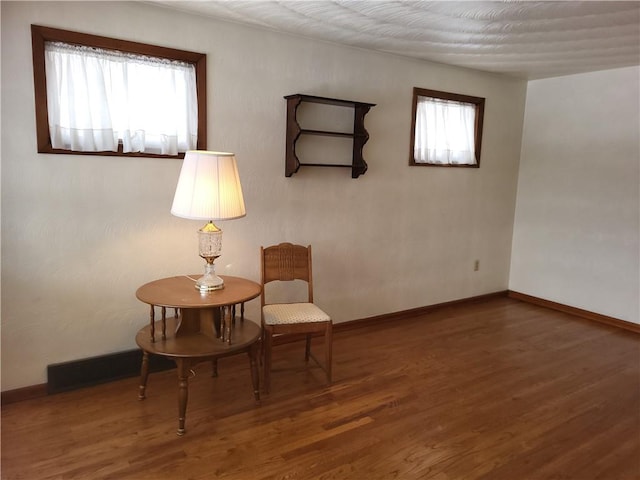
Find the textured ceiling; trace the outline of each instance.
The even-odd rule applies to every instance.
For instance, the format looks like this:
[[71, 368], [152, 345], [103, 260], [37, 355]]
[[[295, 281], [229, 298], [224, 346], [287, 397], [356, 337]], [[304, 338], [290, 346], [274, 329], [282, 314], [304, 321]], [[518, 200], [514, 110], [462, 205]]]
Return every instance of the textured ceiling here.
[[453, 65], [535, 79], [640, 64], [640, 1], [559, 1], [530, 2], [438, 1], [334, 0], [228, 0], [224, 1], [155, 1], [151, 3], [215, 18], [327, 41]]

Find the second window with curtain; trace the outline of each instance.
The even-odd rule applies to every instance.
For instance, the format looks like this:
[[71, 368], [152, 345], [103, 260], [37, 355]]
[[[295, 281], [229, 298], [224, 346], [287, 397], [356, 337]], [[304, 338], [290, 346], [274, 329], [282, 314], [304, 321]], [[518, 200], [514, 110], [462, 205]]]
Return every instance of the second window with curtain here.
[[484, 98], [470, 96], [424, 89], [414, 88], [410, 165], [458, 166], [479, 167], [484, 105]]

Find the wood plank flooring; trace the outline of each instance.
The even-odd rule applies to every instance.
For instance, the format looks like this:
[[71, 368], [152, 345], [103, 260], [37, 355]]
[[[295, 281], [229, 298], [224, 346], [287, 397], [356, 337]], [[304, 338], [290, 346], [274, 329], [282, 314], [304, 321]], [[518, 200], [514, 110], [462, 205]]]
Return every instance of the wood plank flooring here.
[[515, 480], [524, 479], [627, 480], [640, 479], [640, 336], [507, 298], [497, 298], [479, 303], [447, 307], [424, 316], [338, 333], [334, 336], [334, 384], [326, 387], [321, 369], [303, 364], [303, 343], [278, 346], [275, 350], [271, 393], [256, 407], [252, 396], [248, 360], [244, 355], [219, 360], [220, 377], [212, 378], [209, 364], [199, 364], [191, 381], [185, 436], [177, 437], [177, 383], [175, 370], [150, 375], [146, 401], [137, 401], [137, 379], [129, 379], [81, 390], [2, 406], [1, 478], [6, 480], [73, 479], [163, 480], [188, 479], [274, 480], [279, 479], [354, 479]]

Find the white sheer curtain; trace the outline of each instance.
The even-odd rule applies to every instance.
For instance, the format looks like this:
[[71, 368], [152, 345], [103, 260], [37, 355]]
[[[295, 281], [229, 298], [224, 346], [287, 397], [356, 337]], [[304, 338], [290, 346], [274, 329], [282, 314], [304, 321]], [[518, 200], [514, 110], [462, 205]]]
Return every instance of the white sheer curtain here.
[[123, 145], [123, 152], [142, 152], [171, 155], [197, 148], [197, 101], [195, 67], [188, 63], [56, 42], [45, 42], [45, 60], [50, 133], [53, 147], [77, 151], [117, 151], [119, 140]]
[[455, 164], [476, 165], [474, 134], [475, 130], [475, 104], [420, 96], [417, 103], [414, 139], [414, 158], [416, 163]]

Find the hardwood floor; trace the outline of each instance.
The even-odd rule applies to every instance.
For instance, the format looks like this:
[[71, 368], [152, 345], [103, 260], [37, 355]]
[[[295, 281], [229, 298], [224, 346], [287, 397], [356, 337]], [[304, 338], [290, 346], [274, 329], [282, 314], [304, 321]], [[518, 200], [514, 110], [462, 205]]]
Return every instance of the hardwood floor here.
[[511, 299], [498, 298], [471, 305], [452, 306], [419, 317], [334, 334], [334, 384], [325, 387], [323, 370], [303, 366], [304, 343], [281, 345], [274, 350], [271, 394], [258, 406], [254, 405], [248, 361], [244, 355], [219, 360], [220, 376], [212, 379], [208, 363], [197, 366], [190, 387], [185, 436], [177, 437], [177, 383], [175, 370], [150, 375], [146, 401], [137, 401], [138, 378], [2, 406], [2, 479], [251, 479], [353, 479], [516, 480], [523, 479], [630, 480], [640, 478], [640, 336]]

